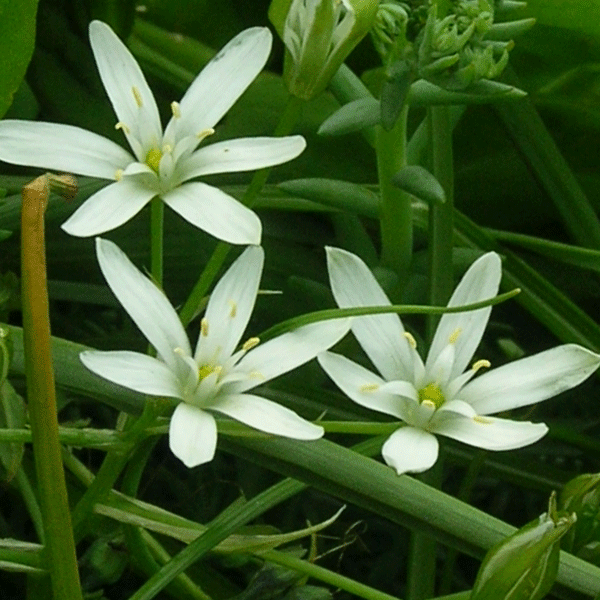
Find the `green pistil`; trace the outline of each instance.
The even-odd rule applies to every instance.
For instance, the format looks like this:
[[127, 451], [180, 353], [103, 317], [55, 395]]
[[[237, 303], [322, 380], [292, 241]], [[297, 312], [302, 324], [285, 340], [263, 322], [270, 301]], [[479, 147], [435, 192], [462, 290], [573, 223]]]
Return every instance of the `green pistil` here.
[[157, 148], [153, 148], [147, 153], [146, 160], [146, 164], [153, 170], [157, 173], [159, 172], [159, 166], [162, 155], [161, 151]]
[[428, 402], [433, 404], [437, 410], [439, 408], [445, 403], [446, 400], [439, 386], [434, 383], [430, 383], [419, 391], [419, 402], [421, 403]]

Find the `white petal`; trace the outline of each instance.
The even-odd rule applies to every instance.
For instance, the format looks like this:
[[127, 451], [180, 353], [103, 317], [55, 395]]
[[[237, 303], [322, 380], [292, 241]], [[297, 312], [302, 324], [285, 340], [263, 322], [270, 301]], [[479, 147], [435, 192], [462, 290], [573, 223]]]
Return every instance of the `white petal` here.
[[217, 438], [217, 429], [214, 417], [207, 412], [182, 402], [176, 408], [170, 420], [169, 433], [169, 445], [172, 452], [177, 457], [189, 468], [211, 461], [215, 454]]
[[445, 412], [443, 418], [431, 424], [431, 431], [480, 448], [497, 451], [519, 448], [536, 442], [547, 433], [548, 429], [546, 425], [542, 423], [521, 422], [491, 417], [476, 416], [471, 418], [456, 414], [452, 414]]
[[96, 248], [100, 267], [107, 282], [114, 294], [141, 331], [155, 348], [162, 359], [175, 371], [177, 366], [173, 353], [179, 347], [184, 354], [191, 355], [189, 341], [177, 314], [163, 292], [137, 269], [120, 249], [110, 241], [96, 238]]
[[119, 122], [125, 125], [123, 129], [128, 140], [135, 139], [141, 146], [141, 153], [134, 141], [130, 143], [140, 162], [145, 162], [147, 152], [153, 148], [162, 148], [162, 129], [159, 115], [153, 95], [138, 64], [127, 48], [109, 26], [99, 21], [93, 21], [89, 27], [90, 40], [98, 69], [103, 83]]
[[148, 187], [134, 175], [130, 177], [124, 177], [120, 180], [105, 187], [88, 198], [62, 225], [62, 229], [71, 235], [81, 237], [86, 237], [100, 234], [115, 229], [133, 217], [156, 195], [156, 191]]
[[181, 116], [172, 118], [167, 126], [164, 140], [174, 146], [176, 142], [192, 133], [197, 134], [216, 125], [256, 77], [265, 64], [271, 49], [272, 37], [267, 28], [255, 27], [243, 31], [234, 38], [213, 58], [192, 83], [182, 99], [179, 106]]
[[179, 382], [173, 371], [163, 362], [155, 358], [135, 352], [123, 351], [104, 352], [98, 351], [85, 351], [80, 354], [81, 361], [89, 370], [106, 379], [120, 385], [148, 395], [181, 398], [182, 396]]
[[177, 166], [179, 180], [184, 181], [202, 175], [248, 171], [281, 164], [295, 158], [305, 149], [306, 143], [302, 136], [289, 136], [280, 138], [268, 137], [244, 138], [215, 143], [201, 148]]
[[[491, 312], [491, 306], [480, 310], [443, 315], [440, 321], [430, 348], [426, 362], [427, 368], [431, 365], [449, 342], [450, 338], [456, 336], [454, 365], [450, 375], [453, 379], [464, 371], [476, 350], [481, 340]], [[496, 253], [490, 252], [477, 259], [471, 266], [465, 274], [455, 290], [447, 306], [455, 306], [471, 304], [497, 296], [501, 275], [501, 262], [499, 257]]]
[[324, 432], [323, 428], [303, 419], [293, 411], [276, 403], [255, 395], [242, 394], [218, 397], [209, 408], [224, 414], [234, 419], [261, 431], [289, 438], [303, 440], [315, 440], [323, 436]]
[[398, 475], [408, 472], [422, 472], [432, 467], [437, 460], [439, 447], [438, 442], [434, 435], [420, 429], [404, 426], [393, 433], [384, 444], [382, 448], [382, 455], [386, 463], [397, 471]]
[[247, 380], [235, 386], [238, 391], [244, 391], [267, 381], [281, 374], [288, 372], [312, 359], [335, 344], [348, 333], [350, 326], [349, 319], [335, 319], [309, 324], [279, 336], [266, 342], [249, 351], [239, 362], [235, 367], [235, 371], [249, 374]]
[[[414, 372], [413, 361], [408, 341], [404, 335], [404, 328], [398, 316], [392, 313], [373, 316], [354, 318], [352, 325], [352, 331], [371, 360], [386, 380], [411, 380]], [[333, 294], [339, 307], [384, 306], [391, 303], [364, 262], [352, 253], [336, 248], [327, 247], [328, 271]]]
[[458, 393], [458, 397], [472, 405], [478, 414], [489, 414], [529, 405], [554, 396], [579, 384], [592, 374], [600, 364], [600, 356], [580, 346], [573, 344], [566, 344], [510, 363], [479, 376], [469, 383]]
[[107, 179], [115, 179], [116, 170], [125, 168], [135, 158], [120, 146], [108, 139], [86, 130], [73, 126], [42, 122], [33, 122], [17, 120], [2, 120], [0, 124], [0, 159], [11, 164], [25, 165]]
[[219, 239], [233, 244], [246, 245], [260, 245], [262, 227], [259, 219], [255, 213], [230, 196], [216, 188], [200, 182], [186, 183], [162, 196], [164, 202], [190, 223]]
[[320, 365], [342, 391], [352, 400], [363, 407], [396, 417], [400, 419], [404, 419], [404, 413], [401, 409], [401, 400], [395, 392], [382, 387], [387, 383], [377, 375], [341, 355], [330, 352], [324, 352], [317, 357]]
[[244, 251], [217, 283], [210, 297], [204, 317], [207, 326], [204, 332], [201, 331], [195, 353], [195, 358], [198, 364], [222, 365], [232, 354], [239, 342], [246, 328], [255, 304], [264, 261], [264, 250], [258, 246], [251, 246]]

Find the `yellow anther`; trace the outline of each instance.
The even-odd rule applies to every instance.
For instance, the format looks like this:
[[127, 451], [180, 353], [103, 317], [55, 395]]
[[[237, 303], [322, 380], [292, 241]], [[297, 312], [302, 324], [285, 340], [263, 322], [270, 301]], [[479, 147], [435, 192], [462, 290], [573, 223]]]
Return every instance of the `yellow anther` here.
[[410, 345], [413, 349], [416, 349], [417, 345], [415, 338], [410, 333], [405, 331], [403, 335], [408, 341]]
[[171, 103], [171, 107], [172, 113], [175, 118], [179, 118], [181, 117], [180, 106], [178, 102], [174, 101]]
[[162, 154], [172, 153], [172, 147], [170, 146], [172, 145], [166, 144], [163, 145]]
[[119, 121], [119, 122], [116, 123], [115, 128], [117, 130], [121, 129], [124, 133], [129, 134], [130, 132], [130, 128], [124, 123]]
[[122, 169], [118, 169], [115, 173], [115, 179], [116, 181], [120, 181], [121, 180], [123, 175], [123, 171]]
[[260, 343], [260, 339], [257, 337], [250, 337], [242, 346], [242, 350], [247, 351], [248, 351], [255, 347]]
[[146, 159], [146, 163], [154, 172], [158, 173], [159, 169], [160, 161], [162, 157], [162, 154], [160, 150], [156, 148], [152, 148], [147, 154]]
[[456, 328], [451, 334], [449, 337], [448, 343], [451, 344], [455, 344], [462, 331], [462, 329], [460, 328]]
[[481, 424], [486, 425], [492, 424], [494, 422], [492, 420], [482, 416], [477, 415], [473, 417], [472, 416], [472, 420], [477, 423]]
[[199, 140], [201, 141], [213, 134], [215, 133], [215, 129], [209, 128], [199, 132], [196, 134]]
[[200, 323], [200, 327], [201, 335], [205, 337], [207, 337], [209, 332], [209, 326], [208, 321], [206, 318], [202, 318]]
[[489, 368], [491, 365], [490, 361], [489, 361], [485, 359], [482, 359], [477, 361], [472, 365], [471, 369], [476, 372], [480, 369], [483, 368]]
[[237, 304], [236, 302], [232, 300], [228, 300], [228, 303], [230, 307], [230, 311], [229, 315], [232, 319], [236, 317], [237, 311]]
[[200, 379], [203, 379], [210, 375], [214, 370], [214, 367], [210, 365], [202, 365], [204, 366], [199, 366], [198, 371]]
[[365, 393], [373, 392], [377, 390], [380, 386], [377, 384], [366, 384], [359, 387], [359, 391]]
[[132, 86], [132, 93], [133, 95], [138, 108], [142, 108], [143, 105], [142, 98], [141, 94], [139, 90], [136, 86]]
[[427, 385], [419, 391], [419, 400], [421, 404], [429, 405], [433, 405], [435, 409], [438, 408], [444, 404], [445, 398], [438, 384], [432, 382]]

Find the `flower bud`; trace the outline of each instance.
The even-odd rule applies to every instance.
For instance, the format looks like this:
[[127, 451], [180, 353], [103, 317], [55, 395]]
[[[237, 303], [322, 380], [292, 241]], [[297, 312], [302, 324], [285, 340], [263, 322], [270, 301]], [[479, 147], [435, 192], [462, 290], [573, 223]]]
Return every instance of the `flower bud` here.
[[511, 600], [540, 600], [545, 597], [555, 581], [559, 561], [560, 539], [576, 521], [576, 514], [557, 513], [555, 494], [550, 495], [548, 512], [543, 514], [537, 519], [526, 525], [487, 552], [479, 571], [469, 600], [496, 600], [500, 598], [511, 598]]
[[559, 499], [559, 506], [563, 510], [577, 514], [577, 523], [569, 532], [562, 541], [562, 548], [595, 564], [600, 564], [599, 546], [600, 542], [600, 474], [583, 474], [569, 481], [562, 489]]
[[291, 94], [307, 101], [322, 92], [345, 59], [371, 28], [377, 12], [378, 2], [371, 0], [272, 0], [269, 10], [269, 18], [286, 46], [286, 53], [284, 63], [284, 78]]

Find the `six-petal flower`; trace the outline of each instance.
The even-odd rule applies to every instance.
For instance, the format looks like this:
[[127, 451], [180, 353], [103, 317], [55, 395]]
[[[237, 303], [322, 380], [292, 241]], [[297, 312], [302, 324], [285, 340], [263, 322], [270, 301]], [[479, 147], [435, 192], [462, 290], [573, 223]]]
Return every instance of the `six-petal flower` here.
[[303, 419], [291, 410], [248, 391], [253, 388], [310, 360], [333, 345], [349, 331], [349, 323], [345, 318], [306, 325], [261, 344], [257, 338], [250, 338], [236, 351], [254, 306], [263, 266], [263, 249], [254, 245], [246, 249], [219, 281], [211, 295], [201, 324], [199, 337], [194, 353], [177, 314], [164, 294], [136, 268], [115, 244], [98, 238], [96, 244], [100, 267], [112, 291], [157, 352], [157, 358], [129, 351], [86, 351], [81, 354], [81, 360], [91, 371], [113, 382], [145, 394], [175, 398], [182, 401], [176, 408], [170, 422], [169, 439], [171, 451], [189, 467], [210, 461], [214, 455], [217, 438], [217, 427], [212, 411], [221, 413], [264, 432], [302, 440], [312, 440], [323, 436], [323, 429]]
[[298, 156], [306, 146], [302, 136], [246, 138], [220, 142], [198, 148], [201, 141], [214, 132], [213, 128], [260, 72], [270, 52], [272, 37], [267, 28], [255, 27], [243, 31], [227, 44], [198, 75], [180, 102], [172, 102], [172, 117], [163, 133], [158, 111], [153, 95], [136, 60], [109, 26], [99, 21], [90, 23], [90, 40], [100, 75], [118, 119], [117, 127], [125, 134], [133, 155], [111, 140], [77, 127], [52, 123], [6, 120], [0, 122], [0, 159], [12, 163], [65, 171], [115, 181], [92, 196], [63, 224], [63, 229], [76, 237], [96, 235], [118, 227], [138, 213], [156, 195], [189, 222], [218, 238], [234, 244], [260, 244], [261, 224], [256, 214], [216, 187], [190, 179], [210, 174], [252, 170], [280, 164]]
[[[387, 464], [395, 468], [398, 473], [423, 471], [434, 465], [438, 455], [438, 442], [434, 434], [440, 434], [487, 450], [508, 450], [534, 443], [548, 431], [546, 425], [489, 417], [491, 413], [506, 411], [539, 402], [577, 385], [595, 371], [600, 364], [600, 356], [576, 344], [563, 345], [490, 371], [470, 381], [477, 371], [490, 366], [489, 361], [479, 360], [465, 371], [480, 342], [491, 312], [491, 306], [468, 312], [444, 314], [441, 318], [424, 364], [417, 352], [414, 339], [405, 329], [396, 313], [355, 318], [351, 330], [381, 375], [376, 374], [338, 354], [326, 352], [318, 357], [320, 364], [340, 389], [353, 401], [365, 407], [396, 417], [405, 423], [384, 444], [382, 454]], [[339, 307], [390, 305], [389, 300], [363, 261], [354, 255], [341, 249], [327, 248], [330, 283]], [[453, 293], [448, 306], [459, 306], [489, 299], [497, 294], [501, 276], [501, 263], [497, 254], [489, 252], [473, 263]]]

